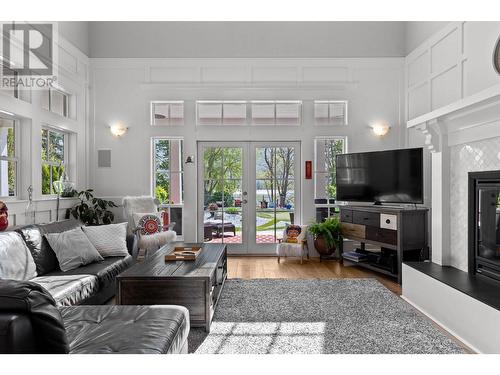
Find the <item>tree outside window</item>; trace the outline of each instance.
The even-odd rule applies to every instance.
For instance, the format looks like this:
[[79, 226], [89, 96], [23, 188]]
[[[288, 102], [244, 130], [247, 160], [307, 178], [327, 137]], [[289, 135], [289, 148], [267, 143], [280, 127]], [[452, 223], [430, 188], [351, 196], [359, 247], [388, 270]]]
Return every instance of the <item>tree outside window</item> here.
[[42, 130], [42, 146], [41, 150], [42, 168], [42, 194], [46, 195], [55, 194], [57, 193], [54, 189], [53, 182], [58, 181], [66, 169], [66, 141], [67, 137], [65, 133], [46, 128], [42, 129]]
[[0, 196], [7, 197], [11, 197], [16, 196], [17, 178], [17, 164], [18, 160], [16, 156], [16, 147], [15, 128], [16, 124], [15, 120], [0, 118]]

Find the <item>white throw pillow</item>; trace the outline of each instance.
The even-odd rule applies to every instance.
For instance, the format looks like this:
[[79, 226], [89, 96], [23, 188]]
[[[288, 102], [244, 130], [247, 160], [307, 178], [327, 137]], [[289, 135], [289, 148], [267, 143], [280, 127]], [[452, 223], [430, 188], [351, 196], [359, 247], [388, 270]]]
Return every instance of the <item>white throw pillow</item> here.
[[59, 262], [59, 265], [62, 271], [68, 271], [79, 267], [88, 264], [98, 261], [102, 261], [103, 259], [99, 253], [89, 240], [80, 227], [68, 231], [57, 233], [51, 233], [45, 234], [45, 236], [56, 256]]
[[20, 234], [16, 232], [10, 231], [8, 232], [0, 233], [0, 279], [29, 280], [37, 276], [36, 267], [32, 255], [26, 245]]
[[123, 223], [95, 226], [82, 227], [85, 234], [100, 254], [102, 257], [121, 256], [128, 256], [128, 251], [126, 241], [127, 228], [128, 222]]

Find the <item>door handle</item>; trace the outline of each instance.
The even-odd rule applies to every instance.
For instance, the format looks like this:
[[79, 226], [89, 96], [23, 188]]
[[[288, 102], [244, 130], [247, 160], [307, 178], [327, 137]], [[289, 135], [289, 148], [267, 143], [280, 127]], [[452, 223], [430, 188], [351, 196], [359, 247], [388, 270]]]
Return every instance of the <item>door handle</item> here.
[[242, 202], [243, 204], [247, 204], [249, 202], [245, 199], [243, 199]]

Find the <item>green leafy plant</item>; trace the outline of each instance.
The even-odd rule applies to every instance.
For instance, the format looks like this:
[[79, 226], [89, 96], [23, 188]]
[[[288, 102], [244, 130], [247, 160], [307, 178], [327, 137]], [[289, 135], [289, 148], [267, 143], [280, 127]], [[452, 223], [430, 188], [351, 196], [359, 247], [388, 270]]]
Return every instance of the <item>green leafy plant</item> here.
[[226, 209], [225, 207], [225, 212], [228, 214], [238, 214], [238, 208], [234, 207], [227, 207]]
[[114, 214], [109, 209], [109, 208], [118, 206], [114, 202], [94, 197], [92, 188], [78, 192], [77, 196], [81, 201], [73, 207], [66, 210], [66, 219], [69, 219], [71, 216], [82, 221], [85, 225], [92, 226], [112, 223], [114, 219]]
[[308, 226], [308, 230], [314, 237], [316, 239], [320, 236], [322, 236], [326, 242], [327, 246], [331, 248], [336, 247], [338, 248], [340, 241], [341, 225], [340, 220], [336, 217], [330, 217], [319, 223], [314, 223]]

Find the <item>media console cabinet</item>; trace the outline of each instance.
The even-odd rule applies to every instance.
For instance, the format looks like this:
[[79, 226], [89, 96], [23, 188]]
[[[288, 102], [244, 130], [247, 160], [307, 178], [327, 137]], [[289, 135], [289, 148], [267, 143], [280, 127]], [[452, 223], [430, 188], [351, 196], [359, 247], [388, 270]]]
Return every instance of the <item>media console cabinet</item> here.
[[[341, 233], [342, 238], [360, 242], [362, 252], [366, 252], [369, 258], [366, 262], [355, 262], [345, 259], [341, 260], [347, 265], [355, 265], [373, 270], [396, 278], [401, 283], [402, 260], [428, 260], [428, 208], [414, 208], [387, 206], [353, 206], [349, 205], [340, 207]], [[388, 267], [379, 260], [385, 256], [395, 260], [395, 268]], [[377, 246], [377, 251], [371, 251], [366, 248], [366, 243]], [[343, 254], [343, 241], [340, 241], [341, 245], [340, 253]]]

